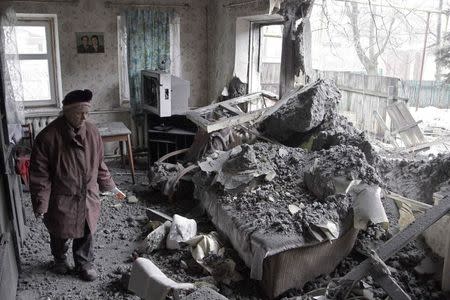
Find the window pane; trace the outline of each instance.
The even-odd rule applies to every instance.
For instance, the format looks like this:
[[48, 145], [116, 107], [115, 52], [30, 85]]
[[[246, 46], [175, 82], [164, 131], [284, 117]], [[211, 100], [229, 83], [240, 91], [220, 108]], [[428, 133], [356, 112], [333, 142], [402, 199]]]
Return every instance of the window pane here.
[[268, 25], [262, 27], [261, 33], [262, 32], [260, 48], [261, 65], [260, 66], [260, 79], [261, 89], [273, 92], [278, 95], [279, 87], [282, 43], [282, 35], [283, 25]]
[[47, 60], [21, 60], [20, 63], [23, 84], [24, 94], [24, 101], [43, 100], [51, 100], [50, 83], [49, 69]]
[[18, 52], [20, 54], [47, 54], [47, 49], [46, 32], [44, 26], [17, 26], [16, 29]]

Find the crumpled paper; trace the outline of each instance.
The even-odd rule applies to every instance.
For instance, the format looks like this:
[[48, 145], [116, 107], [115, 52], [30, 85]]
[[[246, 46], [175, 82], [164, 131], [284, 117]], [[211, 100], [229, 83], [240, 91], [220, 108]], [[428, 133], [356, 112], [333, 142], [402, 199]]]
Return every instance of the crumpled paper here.
[[376, 185], [370, 185], [362, 183], [352, 187], [349, 192], [354, 194], [354, 200], [353, 204], [354, 214], [354, 227], [357, 229], [366, 229], [369, 221], [375, 224], [381, 224], [387, 231], [389, 223], [385, 210], [381, 201], [381, 188]]

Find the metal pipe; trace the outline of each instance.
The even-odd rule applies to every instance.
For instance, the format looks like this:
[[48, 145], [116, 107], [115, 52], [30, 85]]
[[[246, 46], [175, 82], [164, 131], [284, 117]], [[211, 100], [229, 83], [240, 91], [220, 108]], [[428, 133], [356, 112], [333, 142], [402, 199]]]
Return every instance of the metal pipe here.
[[237, 3], [233, 3], [225, 4], [222, 6], [225, 8], [229, 8], [243, 6], [250, 4], [256, 3], [260, 1], [258, 0], [251, 0], [249, 1], [241, 2]]
[[188, 3], [178, 4], [165, 4], [149, 3], [143, 4], [145, 3], [140, 3], [120, 2], [106, 1], [105, 3], [105, 7], [110, 8], [110, 7], [119, 6], [123, 6], [142, 7], [155, 7], [174, 8], [191, 8], [191, 7]]
[[78, 0], [6, 0], [3, 2], [12, 3], [45, 3], [49, 4], [53, 3], [58, 4], [65, 4], [63, 3], [72, 4], [76, 4], [80, 1]]
[[420, 96], [421, 89], [422, 85], [422, 81], [424, 64], [426, 51], [426, 47], [428, 35], [430, 19], [430, 12], [428, 12], [427, 15], [427, 19], [425, 35], [424, 42], [423, 50], [422, 55], [422, 59], [420, 73], [419, 89], [418, 90], [416, 105], [416, 111], [418, 111]]

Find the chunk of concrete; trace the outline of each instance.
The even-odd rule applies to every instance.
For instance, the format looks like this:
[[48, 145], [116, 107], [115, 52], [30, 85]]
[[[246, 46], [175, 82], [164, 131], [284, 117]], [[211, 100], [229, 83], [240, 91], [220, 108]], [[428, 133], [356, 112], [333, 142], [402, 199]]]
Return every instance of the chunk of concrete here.
[[263, 121], [263, 125], [265, 134], [281, 142], [285, 141], [294, 134], [306, 133], [319, 126], [324, 120], [327, 114], [330, 114], [336, 111], [336, 108], [341, 96], [340, 92], [335, 85], [330, 81], [319, 79], [314, 83], [291, 92], [274, 106], [275, 111]]
[[136, 196], [132, 195], [133, 196], [130, 196], [126, 199], [128, 199], [127, 202], [131, 204], [137, 203], [139, 201]]
[[147, 236], [141, 243], [137, 250], [138, 252], [143, 253], [148, 253], [148, 254], [158, 249], [164, 249], [166, 244], [166, 236], [167, 236], [169, 232], [171, 227], [171, 221], [167, 221], [163, 224], [162, 224], [157, 228], [147, 235]]
[[166, 240], [166, 247], [173, 250], [180, 249], [179, 242], [186, 242], [197, 234], [197, 224], [195, 220], [189, 219], [176, 214], [175, 214], [173, 218], [173, 222], [172, 222], [170, 230]]

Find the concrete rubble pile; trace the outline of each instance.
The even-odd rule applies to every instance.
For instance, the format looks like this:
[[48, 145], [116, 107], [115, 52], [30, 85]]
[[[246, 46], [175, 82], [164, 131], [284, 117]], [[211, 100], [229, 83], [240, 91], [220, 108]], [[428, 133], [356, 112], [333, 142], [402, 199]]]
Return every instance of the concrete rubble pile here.
[[[389, 213], [385, 212], [381, 189], [387, 187], [378, 171], [380, 159], [363, 134], [337, 112], [341, 94], [333, 83], [321, 79], [307, 86], [297, 89], [289, 93], [275, 105], [271, 114], [257, 126], [260, 133], [266, 137], [265, 141], [239, 145], [227, 151], [215, 151], [203, 156], [197, 164], [199, 168], [192, 177], [195, 188], [194, 197], [199, 199], [218, 231], [225, 234], [250, 270], [250, 278], [262, 280], [262, 260], [272, 255], [297, 247], [304, 247], [341, 239], [346, 233], [355, 232], [354, 238], [349, 240], [350, 248], [338, 261], [330, 263], [332, 269], [325, 269], [318, 273], [306, 274], [294, 295], [300, 295], [325, 286], [333, 278], [341, 277], [359, 262], [365, 250], [373, 243], [386, 241], [391, 235], [387, 229], [390, 222], [396, 225], [398, 221]], [[393, 268], [394, 276], [409, 293], [416, 279], [406, 270], [402, 270], [403, 256], [418, 250], [422, 259], [424, 255], [414, 242], [390, 261], [395, 262], [400, 270]], [[440, 157], [440, 163], [447, 167], [429, 169], [420, 174], [431, 174], [430, 182], [441, 185], [448, 179], [449, 159]], [[373, 300], [386, 295], [372, 279], [361, 282], [365, 295], [371, 294]], [[171, 171], [175, 174], [178, 168], [164, 169], [159, 165], [153, 172], [153, 178], [166, 178]], [[426, 299], [437, 299], [442, 295], [431, 285], [424, 293]], [[288, 245], [284, 248], [276, 248], [277, 240], [286, 238]], [[358, 232], [357, 249], [339, 263], [352, 249]], [[290, 291], [275, 292], [268, 297], [277, 297], [283, 292], [289, 297]], [[383, 179], [402, 174], [383, 172]], [[169, 224], [163, 224], [159, 231], [167, 234]], [[207, 269], [207, 264], [201, 258], [196, 261]], [[265, 252], [258, 251], [258, 243], [263, 246]], [[193, 239], [202, 240], [205, 236], [200, 235]], [[415, 266], [421, 261], [412, 259]], [[195, 250], [195, 243], [187, 241]], [[381, 169], [389, 167], [380, 163]], [[447, 179], [441, 180], [443, 173]]]
[[[227, 152], [216, 152], [206, 157], [199, 164], [201, 171], [193, 178], [197, 189], [213, 185], [223, 192], [218, 201], [234, 207], [239, 217], [254, 219], [260, 229], [271, 231], [282, 231], [303, 233], [312, 230], [307, 224], [321, 225], [331, 221], [339, 226], [351, 211], [352, 195], [335, 189], [333, 179], [340, 177], [350, 180], [360, 180], [365, 183], [378, 185], [382, 183], [375, 169], [367, 162], [367, 155], [372, 162], [375, 156], [369, 144], [362, 134], [337, 113], [337, 106], [340, 99], [340, 92], [331, 82], [319, 80], [309, 86], [292, 91], [277, 103], [273, 113], [262, 122], [261, 129], [265, 135], [289, 146], [272, 143], [262, 142], [251, 145], [241, 145]], [[291, 147], [295, 143], [302, 145], [308, 145], [313, 149], [324, 149], [310, 152], [299, 147], [295, 148]]]
[[[241, 145], [228, 152], [216, 153], [209, 156], [199, 164], [202, 171], [193, 176], [197, 190], [208, 188], [214, 184], [218, 192], [217, 201], [235, 210], [236, 217], [248, 221], [250, 226], [262, 231], [305, 234], [306, 239], [323, 241], [327, 238], [328, 230], [326, 224], [333, 223], [334, 228], [343, 228], [346, 221], [351, 213], [353, 197], [350, 193], [336, 193], [332, 179], [342, 177], [346, 179], [359, 179], [371, 184], [379, 184], [380, 180], [374, 168], [367, 163], [362, 152], [353, 146], [334, 146], [329, 149], [316, 152], [309, 152], [299, 148], [294, 148], [262, 142], [251, 145]], [[312, 171], [314, 164], [321, 164], [320, 172]], [[322, 228], [324, 232], [317, 235], [314, 228]]]
[[440, 154], [430, 159], [425, 159], [409, 161], [405, 160], [383, 161], [379, 167], [385, 181], [390, 183], [392, 190], [404, 196], [430, 204], [432, 204], [433, 193], [437, 192], [440, 189], [450, 186], [450, 154]]
[[338, 114], [337, 107], [340, 100], [341, 94], [333, 82], [320, 79], [310, 85], [305, 87], [300, 87], [283, 97], [276, 106], [277, 110], [261, 123], [262, 130], [266, 135], [286, 145], [296, 147], [300, 146], [314, 151], [329, 148], [336, 145], [352, 145], [360, 149], [365, 155], [366, 159], [370, 164], [374, 164], [378, 158], [369, 141], [365, 138], [364, 133], [357, 129], [344, 117]]

